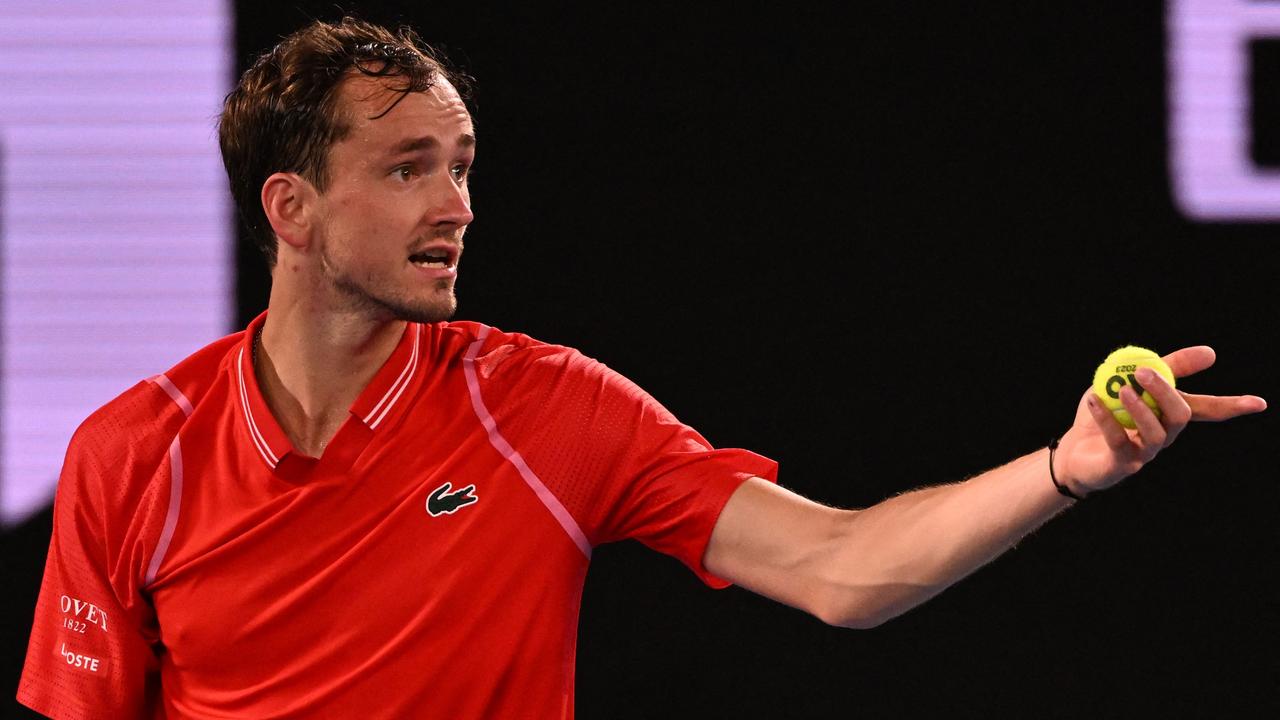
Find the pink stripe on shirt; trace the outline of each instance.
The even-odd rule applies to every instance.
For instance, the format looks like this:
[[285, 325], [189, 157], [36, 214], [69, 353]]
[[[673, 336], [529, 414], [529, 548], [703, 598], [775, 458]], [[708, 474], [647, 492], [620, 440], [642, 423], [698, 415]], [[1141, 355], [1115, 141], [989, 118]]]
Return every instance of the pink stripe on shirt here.
[[179, 438], [175, 437], [170, 447], [171, 483], [169, 504], [165, 522], [161, 535], [145, 576], [143, 584], [145, 588], [150, 586], [154, 581], [160, 565], [163, 560], [172, 539], [176, 526], [180, 508], [182, 494], [183, 472], [181, 450]]
[[574, 518], [527, 464], [518, 451], [504, 438], [482, 399], [474, 363], [476, 357], [490, 330], [489, 326], [484, 326], [476, 340], [470, 345], [463, 361], [464, 371], [474, 411], [487, 432], [489, 440], [495, 449], [516, 468], [520, 475], [587, 558], [591, 558], [592, 546]]

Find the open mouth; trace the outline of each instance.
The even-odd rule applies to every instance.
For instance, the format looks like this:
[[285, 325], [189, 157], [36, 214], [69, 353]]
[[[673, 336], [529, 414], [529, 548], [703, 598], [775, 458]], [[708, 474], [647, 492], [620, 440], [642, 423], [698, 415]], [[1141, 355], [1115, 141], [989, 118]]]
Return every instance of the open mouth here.
[[416, 266], [424, 268], [446, 269], [452, 267], [456, 264], [457, 255], [456, 251], [440, 248], [438, 249], [429, 249], [409, 256], [409, 261]]

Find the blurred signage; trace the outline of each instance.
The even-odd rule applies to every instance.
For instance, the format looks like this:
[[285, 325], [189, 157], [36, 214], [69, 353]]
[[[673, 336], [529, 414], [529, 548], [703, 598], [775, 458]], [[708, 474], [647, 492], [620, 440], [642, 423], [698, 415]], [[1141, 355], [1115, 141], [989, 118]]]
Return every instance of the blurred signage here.
[[118, 2], [7, 0], [0, 2], [0, 276], [0, 520], [14, 524], [50, 500], [68, 441], [77, 425], [96, 408], [140, 380], [161, 371], [227, 331], [232, 313], [234, 279], [231, 210], [216, 145], [215, 119], [232, 78], [230, 4], [222, 0], [125, 0]]
[[1280, 171], [1257, 165], [1251, 154], [1250, 43], [1255, 40], [1280, 37], [1280, 3], [1245, 0], [1170, 0], [1167, 15], [1167, 60], [1169, 72], [1169, 139], [1171, 180], [1177, 205], [1186, 216], [1200, 220], [1270, 220], [1280, 218]]

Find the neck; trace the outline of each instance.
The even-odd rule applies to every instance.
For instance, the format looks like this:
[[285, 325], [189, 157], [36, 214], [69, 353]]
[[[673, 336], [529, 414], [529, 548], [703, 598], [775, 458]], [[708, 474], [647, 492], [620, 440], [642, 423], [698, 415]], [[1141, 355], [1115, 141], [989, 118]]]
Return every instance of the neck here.
[[318, 458], [346, 420], [351, 406], [397, 346], [405, 327], [405, 321], [369, 318], [368, 313], [312, 307], [312, 303], [278, 297], [274, 286], [269, 311], [259, 339], [254, 367], [263, 395], [275, 418], [299, 453]]

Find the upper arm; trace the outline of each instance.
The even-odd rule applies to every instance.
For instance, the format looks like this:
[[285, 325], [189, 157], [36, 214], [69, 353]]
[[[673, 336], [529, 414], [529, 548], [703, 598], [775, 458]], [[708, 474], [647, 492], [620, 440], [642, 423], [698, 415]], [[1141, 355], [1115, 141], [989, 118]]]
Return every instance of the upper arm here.
[[830, 623], [837, 584], [833, 575], [833, 560], [837, 555], [850, 512], [824, 506], [760, 478], [751, 478], [737, 489], [724, 507], [716, 523], [704, 556], [704, 565], [711, 573], [759, 594], [808, 612]]
[[111, 424], [90, 420], [76, 432], [64, 464], [55, 500], [53, 532], [18, 694], [19, 702], [54, 718], [141, 717], [149, 713], [159, 661], [154, 649], [157, 630], [154, 612], [142, 588], [143, 564], [158, 535], [157, 509], [167, 498], [167, 485], [130, 482], [129, 452], [146, 451], [145, 442], [131, 445], [128, 453]]
[[99, 717], [142, 717], [148, 712], [148, 686], [158, 669], [158, 660], [149, 641], [139, 627], [135, 610], [121, 601], [103, 561], [102, 545], [95, 545], [93, 537], [98, 531], [76, 517], [75, 501], [66, 501], [61, 494], [55, 505], [54, 529], [17, 698], [21, 703], [53, 718], [68, 719]]

